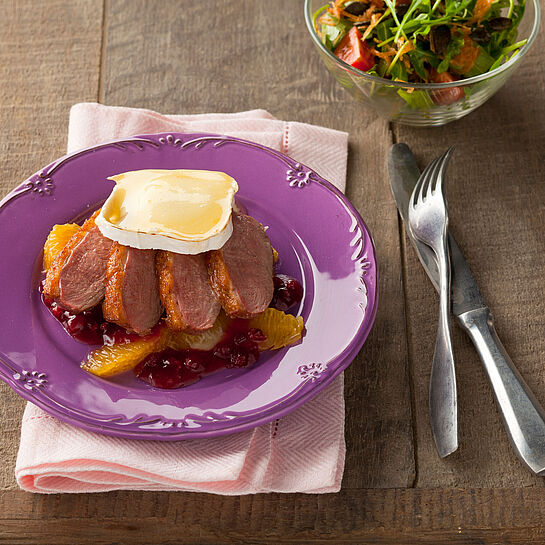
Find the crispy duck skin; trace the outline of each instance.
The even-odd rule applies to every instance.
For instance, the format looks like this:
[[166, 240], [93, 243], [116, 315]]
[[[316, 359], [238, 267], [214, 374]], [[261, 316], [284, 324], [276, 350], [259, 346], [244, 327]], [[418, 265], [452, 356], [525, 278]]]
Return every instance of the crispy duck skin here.
[[127, 248], [119, 243], [114, 243], [111, 249], [108, 261], [106, 276], [106, 282], [105, 297], [102, 306], [103, 317], [108, 321], [116, 323], [122, 327], [128, 327], [126, 314], [123, 307], [121, 294], [125, 261]]
[[183, 331], [188, 325], [183, 321], [177, 306], [174, 294], [174, 285], [173, 276], [171, 271], [172, 267], [172, 258], [167, 251], [157, 251], [156, 263], [161, 301], [165, 309], [167, 326], [174, 331]]
[[232, 284], [221, 250], [210, 252], [208, 260], [208, 269], [211, 285], [218, 300], [228, 316], [233, 317], [248, 318], [247, 313], [243, 307], [239, 296]]
[[209, 285], [206, 264], [206, 258], [204, 254], [191, 255], [179, 254], [167, 251], [158, 251], [156, 261], [159, 283], [159, 289], [161, 300], [166, 312], [166, 322], [169, 328], [174, 331], [182, 331], [195, 334], [209, 329], [213, 326], [221, 308]]
[[115, 242], [112, 246], [107, 264], [105, 297], [102, 306], [104, 319], [116, 323], [127, 330], [142, 334], [147, 334], [159, 320], [163, 310], [159, 300], [158, 282], [155, 267], [155, 250], [142, 250], [125, 246]]

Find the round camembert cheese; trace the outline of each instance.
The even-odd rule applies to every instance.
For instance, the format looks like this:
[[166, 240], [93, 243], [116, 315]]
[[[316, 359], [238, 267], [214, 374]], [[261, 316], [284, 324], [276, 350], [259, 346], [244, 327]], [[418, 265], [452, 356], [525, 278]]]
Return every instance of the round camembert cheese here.
[[122, 173], [108, 178], [117, 184], [103, 206], [95, 222], [104, 236], [125, 245], [140, 249], [161, 249], [183, 254], [196, 254], [221, 248], [231, 236], [233, 230], [231, 219], [234, 195], [238, 189], [237, 182], [230, 176], [220, 171], [194, 170], [163, 170], [147, 169]]

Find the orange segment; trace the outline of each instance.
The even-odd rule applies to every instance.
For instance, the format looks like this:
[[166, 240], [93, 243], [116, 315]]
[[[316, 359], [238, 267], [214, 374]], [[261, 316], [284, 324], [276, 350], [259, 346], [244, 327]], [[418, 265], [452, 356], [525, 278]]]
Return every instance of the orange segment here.
[[48, 236], [44, 246], [44, 257], [43, 261], [45, 270], [49, 270], [48, 269], [56, 256], [64, 247], [72, 236], [79, 230], [80, 226], [76, 224], [62, 224], [60, 225], [54, 225]]
[[192, 349], [203, 350], [211, 350], [221, 339], [227, 326], [231, 321], [222, 310], [213, 327], [199, 334], [189, 334], [181, 332], [173, 333], [172, 331], [169, 342], [169, 347], [178, 350]]
[[480, 53], [480, 50], [476, 43], [470, 38], [468, 36], [464, 36], [464, 45], [461, 50], [460, 53], [451, 59], [451, 71], [457, 74], [464, 74], [470, 71], [473, 67]]
[[249, 321], [249, 327], [260, 329], [265, 335], [268, 338], [260, 344], [260, 350], [274, 350], [294, 343], [301, 339], [304, 328], [303, 318], [301, 316], [295, 317], [294, 316], [269, 307], [266, 311]]
[[145, 358], [152, 353], [161, 351], [168, 345], [169, 331], [165, 326], [162, 325], [158, 333], [151, 334], [139, 340], [125, 344], [119, 344], [111, 346], [104, 346], [94, 350], [89, 353], [86, 360], [81, 364], [81, 368], [97, 376], [104, 377], [112, 376], [132, 369]]

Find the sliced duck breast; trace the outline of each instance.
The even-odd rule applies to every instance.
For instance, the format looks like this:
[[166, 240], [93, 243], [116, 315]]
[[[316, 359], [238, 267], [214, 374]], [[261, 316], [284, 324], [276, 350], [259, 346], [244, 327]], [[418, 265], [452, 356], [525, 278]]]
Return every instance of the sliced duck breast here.
[[56, 256], [47, 272], [44, 284], [44, 293], [46, 297], [54, 299], [61, 307], [75, 313], [79, 313], [96, 305], [104, 298], [105, 288], [106, 267], [112, 241], [103, 236], [95, 224], [95, 218], [100, 211], [96, 211], [69, 240], [63, 249]]
[[105, 297], [103, 303], [103, 314], [106, 320], [116, 323], [128, 330], [141, 334], [148, 333], [159, 320], [163, 312], [160, 300], [155, 263], [156, 250], [143, 250], [121, 245], [116, 242], [112, 246], [107, 265]]
[[233, 234], [224, 246], [219, 250], [209, 252], [209, 260], [208, 267], [210, 278], [210, 283], [217, 298], [228, 315], [232, 317], [251, 318], [265, 311], [272, 299], [274, 290], [273, 281], [273, 252], [271, 244], [261, 224], [248, 215], [238, 214], [232, 214]]
[[175, 331], [184, 331], [190, 333], [198, 333], [212, 327], [217, 318], [221, 308], [209, 284], [205, 253], [193, 255], [181, 254], [165, 251], [159, 251], [157, 257], [157, 268], [159, 280], [159, 288], [161, 300], [166, 312], [166, 321], [169, 328]]

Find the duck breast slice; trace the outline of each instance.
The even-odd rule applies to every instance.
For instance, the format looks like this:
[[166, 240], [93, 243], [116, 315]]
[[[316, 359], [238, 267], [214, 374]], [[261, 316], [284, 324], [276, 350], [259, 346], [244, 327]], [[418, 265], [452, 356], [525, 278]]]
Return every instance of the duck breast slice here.
[[102, 235], [95, 223], [95, 219], [99, 211], [96, 211], [69, 240], [63, 249], [56, 256], [47, 272], [44, 284], [44, 295], [53, 299], [63, 308], [75, 313], [79, 313], [96, 305], [104, 298], [105, 288], [106, 268], [112, 241]]
[[167, 251], [159, 251], [157, 258], [157, 268], [159, 280], [159, 288], [161, 300], [166, 312], [166, 321], [169, 328], [175, 331], [184, 331], [190, 333], [198, 333], [211, 328], [214, 324], [219, 314], [221, 307], [209, 284], [205, 253], [193, 255], [180, 254]]
[[273, 279], [273, 249], [262, 225], [250, 216], [241, 214], [232, 214], [233, 234], [221, 249], [210, 252], [208, 267], [211, 285], [217, 298], [226, 312], [230, 317], [251, 318], [265, 311], [272, 299], [274, 290]]
[[155, 264], [156, 250], [143, 250], [121, 245], [116, 242], [112, 245], [107, 266], [105, 297], [103, 303], [103, 314], [106, 320], [114, 322], [128, 330], [141, 334], [148, 333], [159, 320], [163, 312], [159, 295], [158, 282]]

